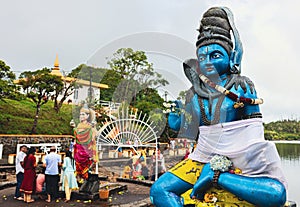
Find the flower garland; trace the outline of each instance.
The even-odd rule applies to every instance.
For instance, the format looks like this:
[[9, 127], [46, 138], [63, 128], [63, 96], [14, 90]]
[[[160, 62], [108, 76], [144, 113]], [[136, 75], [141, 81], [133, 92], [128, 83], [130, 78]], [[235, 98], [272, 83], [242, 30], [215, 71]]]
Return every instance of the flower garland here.
[[214, 155], [210, 161], [210, 164], [211, 168], [213, 171], [217, 171], [226, 172], [230, 170], [233, 165], [232, 161], [227, 158], [226, 156], [220, 155], [215, 155], [215, 157]]
[[212, 178], [212, 183], [214, 187], [218, 188], [218, 180], [221, 173], [222, 172], [226, 172], [230, 170], [233, 165], [232, 161], [229, 160], [226, 156], [220, 155], [214, 155], [210, 161], [210, 166], [213, 171], [214, 171], [213, 180]]
[[173, 112], [180, 112], [180, 109], [178, 108], [176, 108], [176, 103], [170, 103], [164, 102], [163, 105], [166, 109], [167, 110], [163, 110], [163, 113], [166, 114]]
[[174, 114], [178, 114], [176, 115], [181, 116], [183, 113], [185, 121], [187, 124], [191, 124], [192, 120], [192, 114], [188, 112], [181, 108], [178, 108], [175, 102], [171, 103], [164, 102], [163, 105], [166, 109], [162, 111], [164, 112], [162, 113], [169, 115], [170, 113]]

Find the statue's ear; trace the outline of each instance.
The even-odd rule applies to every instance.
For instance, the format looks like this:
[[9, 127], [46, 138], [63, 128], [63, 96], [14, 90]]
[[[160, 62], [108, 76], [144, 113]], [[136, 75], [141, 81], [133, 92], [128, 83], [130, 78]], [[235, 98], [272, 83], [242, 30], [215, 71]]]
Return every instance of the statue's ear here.
[[240, 58], [236, 56], [238, 56], [238, 55], [235, 50], [232, 50], [230, 56], [230, 63], [229, 61], [230, 67], [230, 72], [233, 74], [239, 74], [240, 72], [240, 62], [239, 62], [236, 60]]
[[234, 64], [235, 56], [235, 52], [232, 50], [230, 54], [230, 58], [229, 62], [230, 68], [230, 72], [233, 73], [232, 68], [233, 68], [235, 63]]

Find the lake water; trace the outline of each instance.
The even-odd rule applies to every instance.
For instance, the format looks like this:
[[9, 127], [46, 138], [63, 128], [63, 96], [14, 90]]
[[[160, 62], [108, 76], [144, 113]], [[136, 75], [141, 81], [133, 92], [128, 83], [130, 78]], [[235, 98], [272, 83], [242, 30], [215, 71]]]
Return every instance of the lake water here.
[[277, 148], [282, 161], [282, 167], [285, 175], [288, 182], [288, 200], [291, 200], [296, 202], [298, 207], [300, 207], [300, 174], [299, 176], [300, 168], [300, 141], [296, 141], [294, 142], [277, 142], [276, 145]]

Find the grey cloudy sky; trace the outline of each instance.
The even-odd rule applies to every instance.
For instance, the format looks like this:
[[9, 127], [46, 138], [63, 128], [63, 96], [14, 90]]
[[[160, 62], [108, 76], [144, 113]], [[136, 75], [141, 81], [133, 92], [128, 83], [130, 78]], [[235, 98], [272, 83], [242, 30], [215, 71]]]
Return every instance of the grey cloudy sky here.
[[[237, 28], [238, 28], [244, 47], [244, 53], [242, 65], [242, 74], [251, 78], [255, 85], [259, 96], [266, 101], [261, 107], [264, 117], [264, 121], [268, 122], [286, 118], [300, 118], [300, 98], [298, 97], [300, 73], [298, 67], [298, 63], [300, 56], [299, 25], [300, 13], [300, 3], [296, 0], [267, 0], [263, 1], [255, 0], [233, 0], [229, 1], [213, 0], [114, 0], [53, 0], [49, 1], [31, 0], [13, 0], [7, 1], [1, 0], [0, 22], [2, 29], [0, 35], [0, 59], [4, 61], [17, 73], [27, 70], [35, 70], [44, 67], [52, 67], [57, 53], [60, 61], [60, 68], [65, 71], [70, 71], [80, 64], [84, 63], [99, 66], [105, 66], [105, 57], [110, 57], [117, 47], [131, 47], [135, 49], [144, 49], [158, 71], [169, 77], [170, 87], [165, 89], [175, 98], [178, 91], [186, 89], [190, 86], [182, 72], [181, 63], [185, 58], [195, 58], [194, 46], [201, 16], [210, 6], [227, 6], [233, 11]], [[177, 91], [171, 91], [176, 87]]]

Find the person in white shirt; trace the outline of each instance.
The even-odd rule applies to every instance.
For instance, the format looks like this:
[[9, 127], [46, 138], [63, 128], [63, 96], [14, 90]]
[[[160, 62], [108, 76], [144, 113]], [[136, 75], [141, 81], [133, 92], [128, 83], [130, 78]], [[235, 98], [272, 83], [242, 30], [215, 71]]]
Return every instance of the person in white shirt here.
[[175, 148], [175, 140], [173, 138], [170, 142], [172, 150], [176, 149]]
[[59, 178], [59, 167], [62, 166], [61, 156], [56, 153], [56, 147], [54, 146], [53, 145], [50, 149], [50, 153], [45, 156], [45, 160], [44, 167], [46, 167], [45, 174], [46, 186], [47, 198], [46, 202], [50, 203], [51, 201], [51, 199], [57, 199], [58, 195], [59, 183], [60, 176]]
[[17, 153], [15, 163], [16, 178], [17, 182], [14, 198], [15, 199], [19, 200], [23, 200], [23, 196], [22, 198], [20, 191], [20, 187], [22, 183], [24, 176], [24, 170], [22, 166], [22, 164], [26, 155], [27, 150], [27, 146], [26, 145], [22, 145], [20, 148], [20, 151]]

